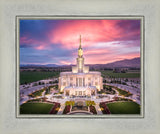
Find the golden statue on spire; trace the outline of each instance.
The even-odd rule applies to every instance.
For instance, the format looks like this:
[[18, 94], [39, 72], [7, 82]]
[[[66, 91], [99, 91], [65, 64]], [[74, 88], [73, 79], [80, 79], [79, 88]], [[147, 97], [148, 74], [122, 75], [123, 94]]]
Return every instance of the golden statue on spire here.
[[83, 49], [81, 47], [81, 34], [80, 36], [80, 42], [79, 49]]
[[81, 34], [80, 37], [80, 42], [78, 52], [78, 56], [81, 57], [83, 56], [83, 51], [81, 45]]

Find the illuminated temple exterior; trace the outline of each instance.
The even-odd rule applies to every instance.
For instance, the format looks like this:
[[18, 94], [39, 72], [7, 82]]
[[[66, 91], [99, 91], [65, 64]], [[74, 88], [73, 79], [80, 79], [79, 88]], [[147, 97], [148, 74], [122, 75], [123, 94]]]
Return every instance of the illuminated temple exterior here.
[[103, 87], [103, 80], [101, 76], [101, 72], [93, 71], [89, 71], [89, 66], [85, 66], [84, 63], [83, 51], [81, 45], [81, 35], [80, 38], [80, 42], [78, 52], [77, 62], [76, 66], [73, 66], [72, 68], [72, 72], [62, 72], [60, 73], [59, 82], [59, 88], [61, 92], [64, 92], [64, 96], [95, 96], [97, 95], [97, 91], [100, 91]]

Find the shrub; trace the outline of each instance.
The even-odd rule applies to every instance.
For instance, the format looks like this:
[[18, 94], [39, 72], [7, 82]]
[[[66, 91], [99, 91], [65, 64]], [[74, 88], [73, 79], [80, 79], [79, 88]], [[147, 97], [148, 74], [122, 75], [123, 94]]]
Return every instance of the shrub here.
[[74, 106], [75, 102], [73, 101], [66, 101], [65, 103], [66, 107], [67, 105]]
[[70, 112], [70, 110], [71, 106], [69, 105], [67, 105], [64, 110], [63, 113], [64, 114], [66, 114]]
[[89, 106], [90, 110], [90, 112], [94, 113], [92, 114], [97, 114], [97, 112], [94, 106]]
[[50, 114], [57, 114], [58, 111], [60, 107], [60, 104], [59, 103], [55, 103], [55, 104], [51, 111], [50, 110]]
[[96, 105], [94, 101], [86, 101], [86, 106], [89, 106]]
[[100, 102], [100, 107], [101, 109], [103, 114], [111, 114], [109, 110], [104, 102], [102, 102], [101, 104]]

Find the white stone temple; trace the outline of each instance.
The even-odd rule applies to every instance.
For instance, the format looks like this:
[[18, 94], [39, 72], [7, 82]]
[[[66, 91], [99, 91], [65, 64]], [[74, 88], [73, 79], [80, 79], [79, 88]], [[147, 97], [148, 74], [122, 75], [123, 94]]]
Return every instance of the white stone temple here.
[[72, 72], [62, 72], [60, 73], [59, 82], [59, 90], [62, 92], [64, 92], [64, 96], [96, 96], [97, 94], [97, 90], [100, 91], [103, 87], [103, 80], [101, 76], [101, 72], [93, 71], [89, 71], [89, 66], [85, 66], [84, 63], [83, 51], [81, 45], [81, 35], [80, 38], [80, 42], [78, 50], [77, 65], [72, 67]]

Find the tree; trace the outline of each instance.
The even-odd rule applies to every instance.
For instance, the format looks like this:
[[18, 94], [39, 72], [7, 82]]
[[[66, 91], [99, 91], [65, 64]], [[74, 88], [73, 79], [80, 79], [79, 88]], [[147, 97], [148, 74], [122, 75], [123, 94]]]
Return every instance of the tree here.
[[73, 101], [66, 101], [65, 104], [65, 106], [70, 105], [70, 106], [74, 106], [75, 102]]

